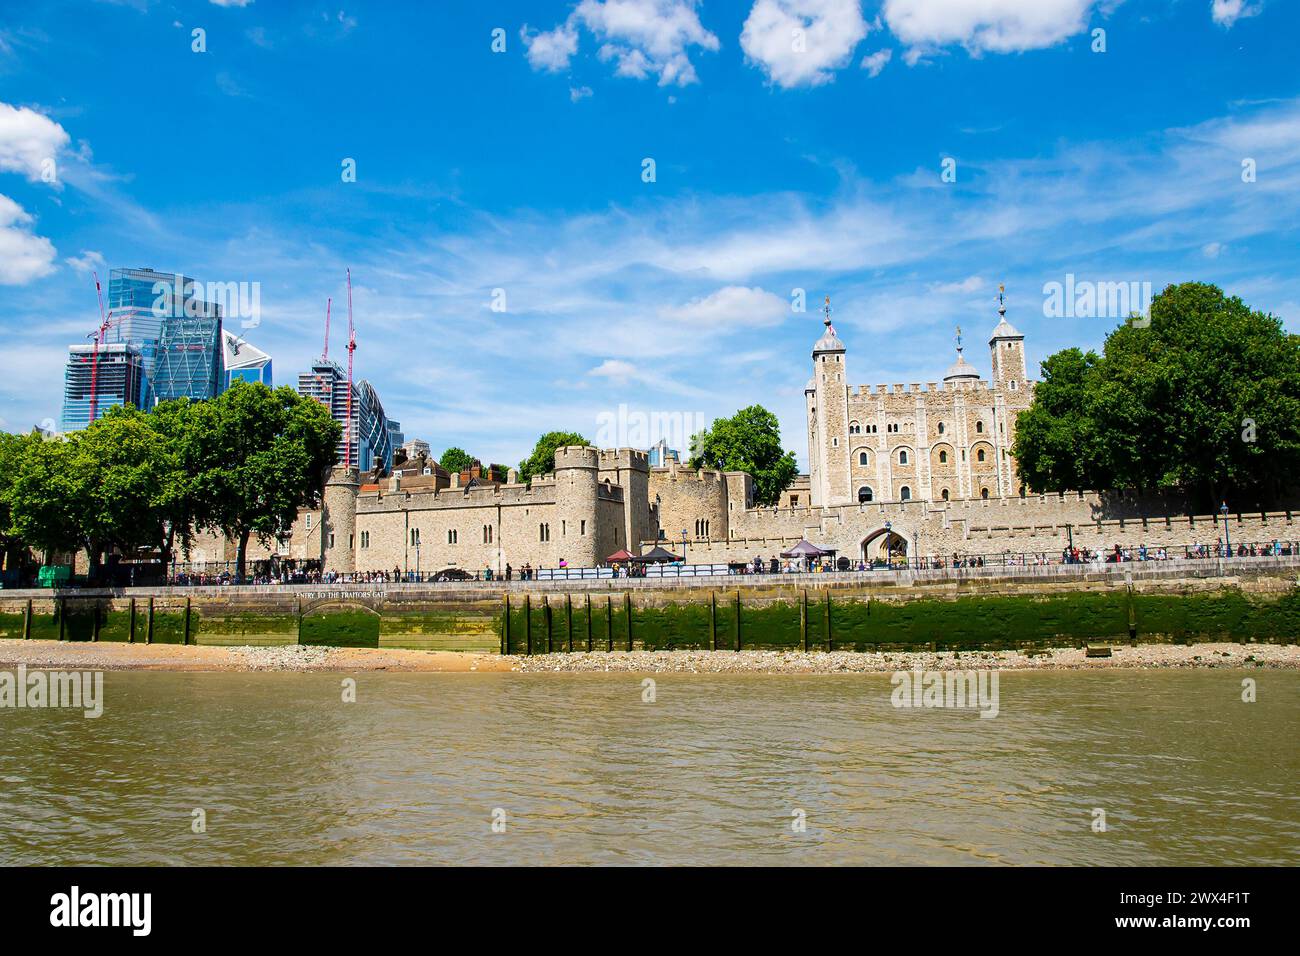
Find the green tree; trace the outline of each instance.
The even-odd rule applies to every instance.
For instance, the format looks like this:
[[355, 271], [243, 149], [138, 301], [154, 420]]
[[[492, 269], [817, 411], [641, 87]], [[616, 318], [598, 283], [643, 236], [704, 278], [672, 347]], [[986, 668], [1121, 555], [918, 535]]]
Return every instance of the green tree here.
[[[1036, 490], [1123, 487], [1146, 491], [1170, 489], [1188, 493], [1200, 508], [1230, 497], [1239, 508], [1259, 506], [1295, 486], [1300, 462], [1300, 340], [1284, 331], [1280, 321], [1205, 283], [1186, 283], [1167, 287], [1151, 303], [1149, 326], [1125, 325], [1108, 334], [1101, 358], [1079, 370], [1077, 358], [1059, 352], [1044, 363], [1045, 382], [1059, 375], [1061, 383], [1036, 389], [1034, 404], [1018, 418], [1015, 448], [1029, 485]], [[1061, 463], [1074, 441], [1075, 470]]]
[[167, 567], [176, 548], [187, 549], [196, 529], [197, 516], [203, 508], [197, 479], [207, 465], [207, 437], [205, 429], [206, 420], [197, 402], [183, 398], [159, 403], [148, 415], [151, 425], [164, 439], [171, 467], [169, 492], [164, 498], [165, 521], [163, 538], [159, 543], [163, 566]]
[[728, 471], [745, 471], [753, 478], [755, 504], [773, 506], [798, 474], [794, 452], [782, 450], [778, 421], [775, 415], [758, 404], [740, 410], [730, 418], [716, 419], [710, 428], [692, 437], [693, 454], [688, 462], [692, 468], [708, 467]]
[[519, 469], [519, 480], [526, 482], [535, 477], [547, 474], [554, 471], [555, 463], [555, 452], [558, 447], [586, 445], [590, 444], [581, 434], [574, 432], [553, 431], [544, 434], [539, 438], [531, 455], [521, 462]]
[[218, 398], [194, 405], [195, 425], [206, 436], [193, 487], [199, 505], [194, 519], [198, 526], [219, 529], [237, 542], [237, 580], [244, 581], [248, 542], [254, 534], [265, 544], [288, 533], [300, 510], [319, 506], [326, 470], [335, 463], [342, 431], [323, 404], [299, 395], [288, 386], [272, 390], [259, 383], [237, 382]]
[[27, 453], [29, 443], [34, 440], [34, 436], [22, 436], [6, 432], [0, 432], [0, 554], [6, 569], [12, 569], [21, 564], [27, 545], [14, 526], [11, 502], [20, 464]]
[[458, 473], [468, 469], [472, 466], [474, 460], [469, 454], [459, 447], [454, 446], [447, 449], [439, 459], [437, 463], [449, 473]]

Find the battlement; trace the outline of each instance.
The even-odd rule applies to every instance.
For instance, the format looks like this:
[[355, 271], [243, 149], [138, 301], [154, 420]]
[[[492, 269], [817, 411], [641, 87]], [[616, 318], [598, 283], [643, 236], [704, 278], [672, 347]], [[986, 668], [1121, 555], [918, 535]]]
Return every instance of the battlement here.
[[648, 469], [650, 476], [671, 481], [695, 481], [703, 483], [718, 483], [724, 480], [724, 473], [714, 469], [702, 469], [694, 470], [683, 466], [679, 466], [675, 461], [666, 466], [659, 466]]
[[625, 469], [649, 472], [649, 456], [647, 451], [631, 448], [617, 448], [599, 450], [599, 466], [601, 470]]
[[[898, 383], [890, 385], [883, 384], [850, 386], [848, 390], [850, 397], [859, 398], [912, 395], [924, 395], [934, 393], [951, 393], [961, 391], [994, 391], [998, 386], [984, 379], [977, 380], [962, 380], [949, 383], [943, 382], [914, 383], [908, 384]], [[1031, 388], [1033, 383], [1026, 383], [1026, 388]]]
[[595, 470], [599, 468], [601, 452], [596, 448], [591, 446], [564, 446], [556, 449], [555, 456], [555, 469], [588, 469]]

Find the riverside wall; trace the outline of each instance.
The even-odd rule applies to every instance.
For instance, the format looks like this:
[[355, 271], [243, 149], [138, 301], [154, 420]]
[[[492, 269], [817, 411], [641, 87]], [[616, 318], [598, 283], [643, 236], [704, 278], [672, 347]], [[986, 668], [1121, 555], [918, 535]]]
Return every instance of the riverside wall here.
[[567, 650], [688, 649], [900, 649], [923, 646], [952, 648], [1075, 644], [1091, 640], [1300, 642], [1300, 556], [1084, 565], [647, 579], [385, 584], [0, 591], [0, 638], [245, 645], [308, 644], [521, 653]]

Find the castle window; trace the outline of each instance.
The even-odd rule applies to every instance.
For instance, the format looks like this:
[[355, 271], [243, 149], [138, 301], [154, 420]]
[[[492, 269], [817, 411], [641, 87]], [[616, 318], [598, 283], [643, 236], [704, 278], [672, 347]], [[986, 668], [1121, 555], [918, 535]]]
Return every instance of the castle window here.
[[985, 488], [981, 488], [981, 499], [989, 499], [989, 491], [987, 487], [983, 487]]
[[852, 435], [861, 434], [861, 425], [856, 422], [852, 422], [849, 426], [849, 434]]
[[908, 454], [906, 450], [900, 450], [899, 455], [899, 465], [907, 465], [909, 460], [908, 458]]
[[353, 534], [349, 534], [349, 539], [348, 546], [349, 550], [353, 550], [355, 546], [355, 537]]
[[986, 457], [985, 452], [982, 448], [977, 451], [977, 462], [984, 462]]
[[945, 432], [945, 426], [943, 422], [939, 422], [937, 428], [938, 434], [943, 435]]
[[947, 452], [942, 450], [941, 450], [939, 454], [939, 462], [942, 464], [946, 464], [948, 459], [947, 458]]
[[870, 502], [873, 500], [874, 496], [872, 489], [868, 486], [859, 487], [858, 494], [858, 501], [861, 503]]
[[944, 488], [941, 493], [942, 500], [946, 501], [950, 500], [950, 494], [948, 489]]
[[838, 437], [833, 437], [832, 442], [833, 447], [837, 447], [838, 445]]
[[976, 421], [976, 432], [981, 434], [984, 430], [983, 421]]
[[585, 536], [586, 532], [586, 520], [582, 519], [580, 522], [580, 535]]
[[869, 461], [869, 457], [867, 452], [864, 451], [859, 453], [859, 464], [863, 466], [868, 465]]
[[562, 520], [562, 537], [567, 535], [567, 520]]
[[909, 486], [902, 486], [900, 490], [900, 501], [907, 501], [911, 499], [911, 492]]
[[312, 526], [313, 518], [312, 514], [308, 513], [305, 517], [305, 529], [308, 533], [312, 530]]
[[1010, 389], [1014, 391], [1017, 389], [1017, 384], [1016, 380], [1012, 379], [1009, 383]]
[[539, 542], [548, 542], [550, 539], [550, 531], [548, 523], [541, 523], [539, 526]]
[[458, 532], [455, 530], [449, 530], [447, 533], [447, 543], [453, 545], [458, 543]]
[[332, 532], [328, 536], [328, 548], [333, 549], [335, 546], [335, 536]]
[[482, 530], [483, 534], [483, 543], [493, 543], [493, 529], [491, 525], [485, 525]]
[[420, 533], [418, 528], [412, 528], [410, 531], [410, 545], [414, 547], [420, 545]]

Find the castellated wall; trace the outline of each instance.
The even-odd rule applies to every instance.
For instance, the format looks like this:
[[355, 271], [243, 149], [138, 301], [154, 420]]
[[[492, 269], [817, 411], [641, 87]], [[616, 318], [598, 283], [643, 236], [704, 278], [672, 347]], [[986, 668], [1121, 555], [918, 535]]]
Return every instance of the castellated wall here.
[[[727, 480], [722, 472], [705, 469], [697, 471], [682, 467], [673, 462], [669, 466], [650, 469], [648, 477], [649, 502], [658, 504], [659, 528], [663, 530], [665, 542], [681, 542], [682, 531], [686, 530], [688, 541], [728, 538], [729, 499]], [[654, 537], [653, 533], [640, 540], [647, 541]]]

